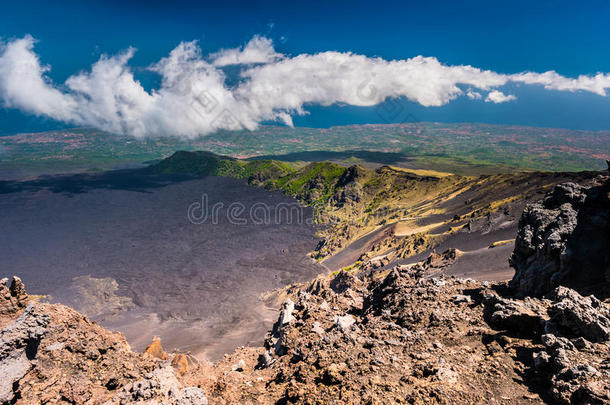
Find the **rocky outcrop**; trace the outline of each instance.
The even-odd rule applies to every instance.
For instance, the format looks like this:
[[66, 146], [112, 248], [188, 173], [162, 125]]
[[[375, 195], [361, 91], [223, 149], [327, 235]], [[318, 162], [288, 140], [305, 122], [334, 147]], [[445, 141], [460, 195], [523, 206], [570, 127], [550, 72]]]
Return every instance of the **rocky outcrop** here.
[[158, 359], [165, 360], [167, 359], [167, 353], [163, 349], [160, 338], [155, 336], [149, 346], [144, 350], [144, 354]]
[[[291, 301], [284, 305], [273, 332], [267, 342], [267, 352], [255, 352], [261, 361], [255, 362], [241, 351], [241, 359], [245, 359], [238, 378], [232, 369], [237, 360], [234, 356], [217, 365], [217, 372], [229, 373], [217, 382], [210, 399], [216, 403], [473, 403], [559, 403], [610, 404], [610, 347], [604, 342], [590, 340], [607, 322], [601, 315], [595, 317], [591, 311], [597, 304], [597, 314], [606, 314], [608, 304], [583, 297], [573, 290], [562, 289], [545, 299], [529, 298], [523, 300], [503, 295], [501, 286], [487, 286], [473, 280], [433, 277], [421, 266], [396, 266], [389, 270], [342, 272], [324, 281], [320, 278], [298, 289], [291, 289]], [[557, 315], [559, 308], [565, 308], [562, 318]], [[289, 322], [285, 322], [287, 308], [290, 314]], [[575, 309], [568, 302], [581, 305]]]
[[524, 336], [539, 336], [543, 330], [548, 317], [544, 306], [531, 299], [519, 300], [504, 298], [494, 293], [486, 296], [483, 301], [484, 307], [484, 317], [489, 324], [495, 327], [507, 330], [515, 331]]
[[599, 185], [588, 188], [572, 183], [558, 185], [542, 202], [528, 205], [524, 211], [520, 220], [514, 251], [510, 261], [516, 272], [510, 284], [518, 296], [534, 296], [539, 297], [550, 292], [558, 286], [567, 286], [587, 295], [592, 293], [601, 298], [610, 296], [610, 181], [607, 177], [601, 179]]
[[24, 285], [19, 277], [13, 277], [10, 286], [7, 285], [8, 281], [8, 278], [0, 279], [0, 315], [13, 313], [25, 307], [27, 303], [27, 296]]
[[41, 312], [39, 308], [32, 304], [30, 304], [17, 320], [5, 328], [0, 333], [0, 403], [5, 403], [12, 402], [15, 396], [14, 389], [14, 385], [29, 372], [33, 366], [32, 362], [36, 357], [42, 336], [46, 333], [49, 322], [49, 316]]
[[609, 352], [607, 344], [596, 345], [592, 342], [607, 342], [610, 338], [610, 308], [592, 296], [583, 297], [575, 291], [565, 287], [558, 287], [546, 299], [526, 298], [524, 301], [501, 297], [494, 293], [487, 295], [483, 301], [485, 307], [484, 314], [486, 319], [493, 327], [502, 329], [513, 335], [529, 336], [535, 341], [539, 340], [543, 344], [543, 349], [533, 348], [530, 381], [540, 381], [547, 387], [543, 393], [551, 398], [554, 403], [570, 404], [574, 403], [585, 404], [610, 403], [608, 380], [610, 365], [604, 360]]
[[362, 186], [359, 182], [359, 180], [366, 175], [366, 170], [362, 166], [354, 165], [348, 168], [338, 180], [336, 185], [337, 189], [331, 203], [337, 207], [341, 207], [347, 204], [359, 203], [361, 200], [363, 195]]
[[346, 271], [289, 288], [277, 320], [263, 347], [243, 347], [214, 364], [193, 363], [188, 355], [167, 353], [156, 339], [143, 354], [132, 352], [121, 334], [109, 332], [67, 307], [34, 302], [13, 314], [1, 316], [0, 320], [13, 319], [0, 333], [0, 391], [2, 403], [143, 404], [199, 405], [249, 403], [509, 403], [610, 404], [610, 347], [608, 337], [610, 310], [608, 304], [561, 286], [545, 298], [517, 298], [504, 295], [507, 288], [466, 279], [434, 277], [421, 264], [396, 266], [389, 269]]
[[593, 296], [585, 297], [580, 296], [576, 291], [563, 287], [559, 287], [550, 295], [554, 301], [548, 311], [551, 317], [551, 321], [557, 325], [567, 329], [575, 336], [581, 336], [590, 341], [595, 342], [604, 342], [610, 340], [610, 309], [605, 305]]
[[40, 303], [29, 299], [19, 278], [14, 278], [10, 287], [1, 284], [0, 307], [5, 310], [0, 315], [0, 325], [4, 326], [0, 332], [0, 404], [69, 403], [74, 404], [125, 404], [144, 403], [148, 404], [199, 405], [208, 404], [204, 390], [180, 380], [187, 371], [186, 361], [173, 356], [174, 368], [169, 361], [153, 357], [159, 353], [164, 354], [161, 344], [153, 342], [151, 351], [145, 355], [132, 352], [123, 335], [106, 330], [70, 308], [61, 305]]

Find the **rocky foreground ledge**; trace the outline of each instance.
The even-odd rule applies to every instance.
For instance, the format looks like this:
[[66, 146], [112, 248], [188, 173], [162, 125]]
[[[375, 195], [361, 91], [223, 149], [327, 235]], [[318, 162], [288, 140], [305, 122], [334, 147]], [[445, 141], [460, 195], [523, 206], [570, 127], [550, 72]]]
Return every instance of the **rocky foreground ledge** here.
[[0, 381], [0, 404], [53, 404], [58, 403], [81, 404], [128, 404], [135, 403], [192, 404], [208, 404], [204, 391], [196, 387], [184, 387], [170, 362], [157, 360], [154, 356], [132, 352], [123, 335], [106, 330], [75, 311], [62, 305], [40, 303], [28, 297], [20, 278], [14, 277], [8, 288], [6, 278], [0, 281]]
[[187, 356], [165, 354], [157, 341], [143, 354], [132, 352], [122, 335], [104, 329], [67, 307], [29, 301], [18, 279], [14, 279], [11, 288], [3, 287], [0, 341], [0, 398], [3, 403], [30, 404], [40, 403], [111, 404], [149, 403], [156, 404], [257, 403], [485, 403], [561, 403], [610, 404], [610, 306], [592, 297], [583, 297], [567, 287], [558, 287], [546, 298], [513, 299], [502, 296], [503, 285], [486, 285], [472, 280], [427, 278], [425, 267], [405, 266], [359, 276], [343, 272], [331, 278], [320, 278], [305, 287], [291, 289], [278, 319], [263, 348], [241, 348], [214, 365], [190, 363]]
[[[403, 403], [578, 404], [610, 404], [610, 303], [604, 294], [608, 289], [606, 254], [610, 246], [604, 241], [610, 203], [607, 181], [592, 190], [558, 189], [540, 206], [529, 207], [524, 214], [513, 261], [517, 271], [513, 282], [494, 284], [443, 276], [432, 277], [431, 260], [410, 266], [401, 265], [390, 268], [367, 266], [316, 279], [311, 283], [293, 286], [282, 292], [284, 300], [278, 319], [262, 347], [242, 347], [214, 364], [202, 364], [184, 354], [165, 353], [157, 340], [143, 354], [132, 352], [121, 334], [106, 330], [68, 307], [38, 302], [27, 295], [19, 278], [0, 282], [0, 400], [5, 404], [67, 403], [76, 404], [197, 404], [324, 403], [373, 404]], [[588, 267], [579, 269], [574, 250], [583, 235], [595, 236], [585, 250], [604, 259], [585, 259]], [[566, 195], [574, 195], [576, 200], [563, 201]], [[583, 284], [576, 275], [585, 274]], [[596, 295], [584, 296], [593, 289]]]

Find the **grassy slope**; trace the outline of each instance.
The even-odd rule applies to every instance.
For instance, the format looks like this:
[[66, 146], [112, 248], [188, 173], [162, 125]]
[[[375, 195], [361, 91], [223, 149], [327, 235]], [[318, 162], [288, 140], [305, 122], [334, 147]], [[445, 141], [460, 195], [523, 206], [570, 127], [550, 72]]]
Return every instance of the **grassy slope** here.
[[407, 256], [428, 248], [443, 235], [432, 235], [433, 228], [445, 228], [441, 233], [452, 232], [465, 224], [469, 219], [481, 217], [512, 204], [531, 199], [559, 182], [580, 180], [591, 177], [592, 173], [580, 173], [520, 172], [509, 174], [474, 176], [418, 174], [384, 165], [373, 171], [357, 165], [347, 168], [328, 162], [314, 162], [295, 170], [284, 163], [271, 160], [243, 161], [206, 152], [179, 152], [157, 164], [155, 169], [165, 173], [186, 172], [202, 175], [215, 175], [246, 179], [250, 184], [280, 190], [305, 204], [316, 208], [316, 221], [327, 225], [319, 233], [326, 241], [317, 253], [317, 257], [322, 258], [343, 249], [356, 239], [380, 227], [399, 223], [402, 229], [420, 230], [398, 240], [387, 240], [384, 248], [393, 248], [399, 255]]
[[328, 162], [314, 163], [309, 164], [297, 170], [293, 169], [285, 163], [273, 160], [264, 160], [246, 161], [202, 151], [194, 152], [180, 151], [155, 165], [155, 170], [161, 173], [191, 173], [199, 175], [212, 175], [229, 177], [247, 180], [251, 184], [263, 186], [270, 189], [277, 189], [309, 205], [325, 204], [329, 198], [339, 177], [345, 172], [345, 168]]
[[293, 173], [293, 169], [285, 163], [273, 160], [247, 161], [240, 160], [230, 157], [216, 155], [212, 152], [200, 151], [192, 152], [180, 151], [154, 165], [155, 170], [161, 173], [191, 173], [204, 176], [211, 175], [230, 177], [242, 179], [250, 179], [257, 176], [266, 180], [278, 178]]

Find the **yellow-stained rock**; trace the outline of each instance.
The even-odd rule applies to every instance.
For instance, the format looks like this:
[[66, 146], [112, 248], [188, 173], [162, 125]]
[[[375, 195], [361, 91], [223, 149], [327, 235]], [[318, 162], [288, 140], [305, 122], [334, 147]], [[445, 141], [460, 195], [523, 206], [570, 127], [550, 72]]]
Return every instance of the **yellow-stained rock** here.
[[145, 349], [144, 353], [156, 358], [163, 360], [167, 360], [167, 355], [163, 350], [163, 349], [160, 338], [155, 336], [153, 339], [152, 343]]
[[186, 355], [182, 354], [176, 354], [173, 358], [171, 362], [171, 364], [179, 375], [184, 375], [187, 371], [188, 373], [188, 363]]

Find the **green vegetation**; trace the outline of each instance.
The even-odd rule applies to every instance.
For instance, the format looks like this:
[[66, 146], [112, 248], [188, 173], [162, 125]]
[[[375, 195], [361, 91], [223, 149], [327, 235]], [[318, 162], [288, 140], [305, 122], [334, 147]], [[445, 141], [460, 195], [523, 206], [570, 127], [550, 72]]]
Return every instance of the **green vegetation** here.
[[295, 171], [283, 162], [269, 160], [251, 161], [251, 162], [240, 160], [230, 157], [220, 156], [210, 152], [202, 151], [190, 152], [182, 151], [178, 151], [168, 158], [161, 161], [153, 166], [155, 171], [168, 174], [173, 173], [189, 173], [203, 176], [212, 175], [242, 179], [261, 181], [273, 180], [287, 175]]
[[177, 173], [189, 173], [203, 176], [212, 175], [244, 179], [252, 184], [261, 185], [267, 188], [280, 190], [286, 194], [292, 196], [309, 205], [315, 206], [326, 203], [332, 194], [338, 179], [347, 171], [344, 167], [328, 162], [311, 163], [304, 167], [296, 170], [282, 162], [271, 160], [264, 160], [246, 161], [202, 151], [192, 152], [180, 151], [153, 166], [155, 171], [166, 174]]
[[334, 191], [334, 187], [338, 180], [345, 172], [347, 168], [328, 162], [317, 162], [308, 165], [289, 175], [280, 178], [276, 181], [271, 183], [271, 186], [281, 190], [287, 194], [295, 197], [311, 205], [318, 205], [326, 203]]
[[[272, 160], [286, 162], [293, 168], [301, 169], [311, 162], [328, 161], [344, 167], [357, 163], [364, 165], [388, 165], [410, 169], [424, 169], [467, 175], [506, 173], [518, 170], [568, 171], [601, 170], [605, 168], [605, 159], [610, 159], [610, 131], [586, 131], [479, 124], [412, 123], [396, 125], [356, 125], [324, 129], [262, 126], [256, 131], [223, 131], [196, 139], [182, 139], [173, 137], [138, 139], [87, 129], [74, 129], [0, 137], [0, 169], [25, 175], [66, 171], [85, 171], [95, 167], [103, 170], [123, 165], [164, 159], [177, 150], [191, 151], [205, 150], [242, 159]], [[230, 164], [226, 169], [233, 175], [248, 176], [248, 167], [238, 168]]]

